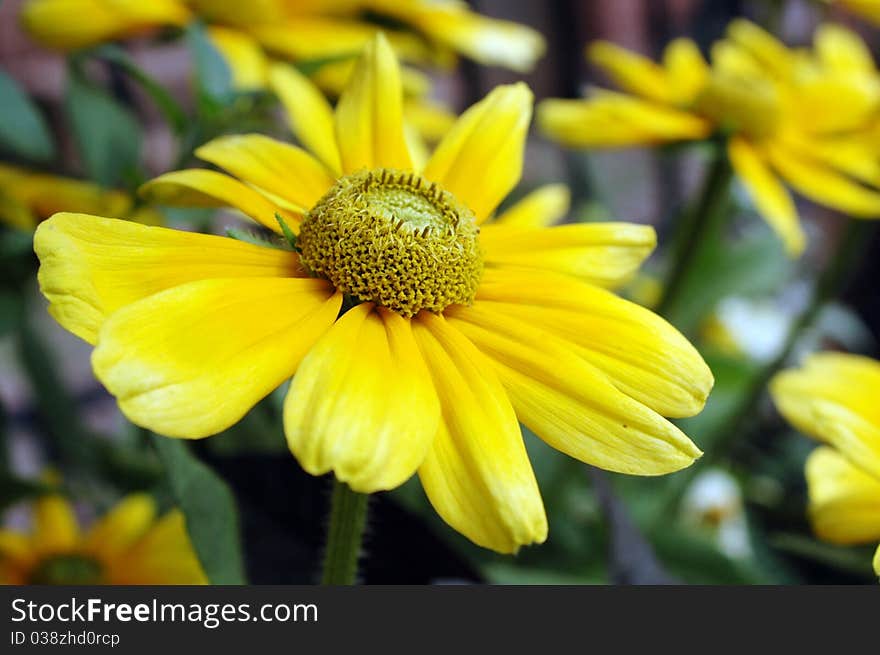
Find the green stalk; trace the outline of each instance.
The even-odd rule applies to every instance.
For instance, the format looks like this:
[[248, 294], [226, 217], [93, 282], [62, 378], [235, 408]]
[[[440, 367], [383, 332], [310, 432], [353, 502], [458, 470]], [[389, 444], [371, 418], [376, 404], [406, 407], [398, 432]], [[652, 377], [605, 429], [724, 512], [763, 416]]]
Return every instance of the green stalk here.
[[716, 154], [705, 179], [704, 185], [696, 204], [681, 218], [672, 247], [672, 258], [673, 264], [663, 287], [663, 294], [656, 310], [658, 314], [668, 317], [670, 310], [679, 300], [680, 293], [698, 257], [701, 245], [706, 242], [708, 236], [720, 229], [725, 218], [732, 178], [732, 170], [722, 144], [718, 144]]
[[358, 561], [360, 556], [367, 515], [369, 495], [355, 492], [346, 484], [334, 478], [334, 485], [332, 495], [326, 547], [323, 565], [322, 585], [351, 585], [356, 582]]

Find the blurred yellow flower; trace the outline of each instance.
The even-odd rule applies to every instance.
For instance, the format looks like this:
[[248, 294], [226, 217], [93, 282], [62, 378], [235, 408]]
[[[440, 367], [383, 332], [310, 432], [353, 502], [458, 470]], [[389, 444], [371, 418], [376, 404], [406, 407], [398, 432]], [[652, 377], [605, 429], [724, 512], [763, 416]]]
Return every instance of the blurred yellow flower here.
[[572, 147], [613, 147], [701, 140], [719, 131], [726, 135], [730, 162], [758, 210], [783, 240], [789, 254], [800, 254], [806, 245], [794, 203], [783, 181], [811, 200], [859, 218], [880, 218], [880, 160], [866, 132], [874, 126], [880, 103], [880, 78], [865, 44], [853, 33], [837, 25], [822, 25], [816, 32], [813, 51], [794, 51], [754, 24], [738, 18], [730, 24], [727, 38], [713, 45], [711, 67], [690, 39], [677, 39], [667, 46], [660, 64], [606, 42], [595, 43], [588, 48], [588, 57], [622, 88], [625, 93], [597, 90], [584, 100], [550, 99], [539, 105], [538, 124], [548, 136]]
[[146, 494], [134, 494], [126, 497], [86, 531], [82, 532], [70, 503], [58, 495], [45, 496], [34, 504], [32, 533], [26, 534], [11, 530], [0, 530], [0, 584], [61, 584], [73, 585], [96, 584], [124, 585], [183, 584], [206, 584], [207, 580], [195, 555], [186, 532], [182, 513], [174, 510], [157, 519], [155, 503]]
[[92, 183], [65, 177], [41, 173], [22, 168], [0, 163], [0, 223], [23, 230], [34, 230], [39, 222], [59, 211], [66, 211], [96, 214], [106, 214], [123, 217], [149, 225], [158, 225], [164, 223], [161, 214], [153, 209], [145, 207], [133, 209], [133, 199], [123, 191], [109, 190]]
[[[809, 457], [806, 468], [810, 505], [810, 515], [815, 531], [820, 538], [839, 544], [855, 544], [880, 540], [880, 406], [877, 401], [880, 396], [880, 362], [865, 357], [838, 353], [821, 353], [810, 357], [803, 368], [779, 373], [771, 383], [771, 391], [776, 405], [785, 418], [800, 431], [829, 445], [817, 448]], [[880, 576], [880, 547], [874, 559], [875, 570]]]
[[265, 247], [218, 236], [194, 234], [81, 215], [59, 214], [40, 226], [34, 244], [42, 264], [38, 279], [58, 322], [96, 346], [92, 360], [96, 374], [132, 421], [165, 435], [198, 439], [224, 430], [295, 373], [285, 402], [284, 425], [289, 447], [305, 470], [316, 475], [331, 471], [354, 490], [366, 493], [397, 487], [417, 472], [435, 510], [453, 527], [478, 544], [504, 553], [546, 538], [547, 525], [542, 502], [521, 434], [518, 419], [555, 448], [592, 465], [630, 474], [659, 475], [689, 466], [701, 451], [664, 416], [689, 416], [701, 411], [714, 380], [693, 345], [663, 319], [605, 290], [630, 277], [656, 244], [653, 228], [617, 222], [543, 227], [567, 211], [568, 191], [558, 186], [542, 187], [492, 221], [496, 208], [520, 179], [533, 95], [523, 83], [499, 87], [460, 117], [423, 166], [414, 164], [404, 135], [399, 64], [381, 34], [367, 46], [334, 113], [321, 95], [288, 67], [275, 70], [275, 83], [297, 98], [291, 124], [306, 150], [259, 135], [224, 136], [199, 148], [196, 154], [239, 178], [203, 168], [171, 172], [145, 184], [144, 193], [157, 202], [235, 207], [267, 228], [281, 232], [276, 215], [298, 233], [295, 250]]

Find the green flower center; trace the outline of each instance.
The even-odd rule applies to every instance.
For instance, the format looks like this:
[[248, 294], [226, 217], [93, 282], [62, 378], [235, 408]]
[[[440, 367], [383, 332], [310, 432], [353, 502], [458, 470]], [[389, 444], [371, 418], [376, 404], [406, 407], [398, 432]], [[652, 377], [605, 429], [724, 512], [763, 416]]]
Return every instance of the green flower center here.
[[92, 557], [76, 554], [53, 555], [40, 562], [30, 575], [28, 583], [36, 585], [90, 585], [102, 583], [102, 568], [100, 563]]
[[328, 279], [342, 292], [360, 301], [371, 301], [409, 317], [424, 309], [438, 313], [452, 304], [471, 304], [484, 267], [478, 240], [478, 229], [472, 212], [447, 191], [412, 172], [376, 168], [342, 177], [309, 212], [301, 226], [298, 243], [304, 263], [317, 274]]

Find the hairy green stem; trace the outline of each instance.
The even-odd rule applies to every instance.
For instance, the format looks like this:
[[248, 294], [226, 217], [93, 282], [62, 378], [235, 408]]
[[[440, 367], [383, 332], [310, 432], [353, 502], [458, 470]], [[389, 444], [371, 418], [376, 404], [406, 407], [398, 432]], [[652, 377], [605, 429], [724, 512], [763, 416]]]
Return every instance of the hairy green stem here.
[[334, 478], [326, 547], [323, 565], [322, 585], [350, 585], [356, 582], [358, 564], [367, 515], [369, 495], [355, 492], [346, 484]]

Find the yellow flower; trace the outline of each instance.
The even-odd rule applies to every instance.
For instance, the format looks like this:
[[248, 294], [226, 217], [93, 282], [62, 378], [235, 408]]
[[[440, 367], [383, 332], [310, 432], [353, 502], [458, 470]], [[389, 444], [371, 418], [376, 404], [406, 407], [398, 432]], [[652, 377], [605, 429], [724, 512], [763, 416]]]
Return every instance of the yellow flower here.
[[155, 503], [146, 494], [134, 494], [126, 497], [86, 531], [82, 532], [71, 506], [62, 496], [50, 495], [35, 502], [32, 534], [24, 534], [11, 530], [0, 530], [0, 584], [100, 584], [123, 585], [162, 584], [206, 584], [207, 580], [193, 551], [185, 529], [182, 513], [174, 510], [157, 519]]
[[[802, 369], [785, 371], [777, 375], [771, 384], [773, 398], [782, 415], [800, 431], [829, 444], [816, 449], [809, 457], [806, 468], [812, 522], [818, 537], [835, 543], [854, 544], [880, 540], [880, 407], [877, 402], [880, 392], [880, 363], [867, 357], [837, 353], [822, 353], [811, 356]], [[880, 547], [873, 564], [880, 576]]]
[[794, 203], [783, 181], [812, 200], [859, 218], [880, 218], [880, 166], [875, 149], [865, 132], [871, 128], [880, 105], [880, 78], [867, 48], [856, 34], [836, 25], [823, 25], [816, 31], [814, 52], [793, 51], [755, 25], [744, 20], [734, 20], [729, 27], [728, 38], [713, 45], [711, 68], [692, 41], [678, 38], [667, 47], [660, 64], [606, 42], [594, 43], [588, 50], [588, 55], [625, 93], [598, 90], [585, 100], [549, 99], [539, 106], [538, 123], [545, 133], [567, 145], [586, 148], [648, 145], [705, 139], [717, 131], [726, 134], [730, 162], [760, 213], [783, 240], [789, 254], [800, 254], [806, 245]]
[[70, 178], [41, 173], [0, 163], [0, 223], [23, 230], [33, 230], [39, 222], [59, 211], [65, 210], [75, 212], [121, 216], [149, 225], [158, 225], [164, 221], [157, 211], [145, 207], [132, 210], [133, 202], [129, 195], [121, 191], [105, 189], [95, 184]]
[[291, 121], [306, 150], [259, 135], [224, 136], [201, 147], [197, 155], [238, 177], [203, 169], [170, 172], [145, 185], [144, 193], [157, 202], [231, 206], [278, 233], [277, 213], [297, 233], [297, 250], [264, 247], [217, 236], [194, 234], [81, 215], [58, 214], [38, 228], [34, 246], [41, 260], [40, 284], [59, 323], [96, 346], [92, 360], [96, 374], [132, 421], [165, 435], [198, 439], [224, 430], [295, 373], [284, 406], [284, 426], [290, 448], [304, 469], [315, 475], [331, 472], [360, 493], [395, 488], [417, 472], [432, 504], [450, 525], [478, 544], [506, 553], [545, 539], [547, 527], [542, 500], [524, 446], [518, 419], [551, 445], [584, 462], [623, 473], [654, 475], [682, 469], [701, 454], [696, 446], [664, 416], [687, 417], [701, 411], [713, 382], [711, 372], [691, 344], [664, 319], [605, 290], [630, 277], [656, 244], [653, 228], [619, 223], [542, 226], [567, 210], [567, 193], [556, 185], [540, 189], [492, 222], [497, 206], [520, 179], [533, 96], [523, 83], [499, 87], [461, 116], [423, 167], [414, 167], [404, 134], [399, 64], [382, 35], [368, 45], [334, 113], [319, 92], [302, 78], [277, 71], [276, 82], [300, 100]]

